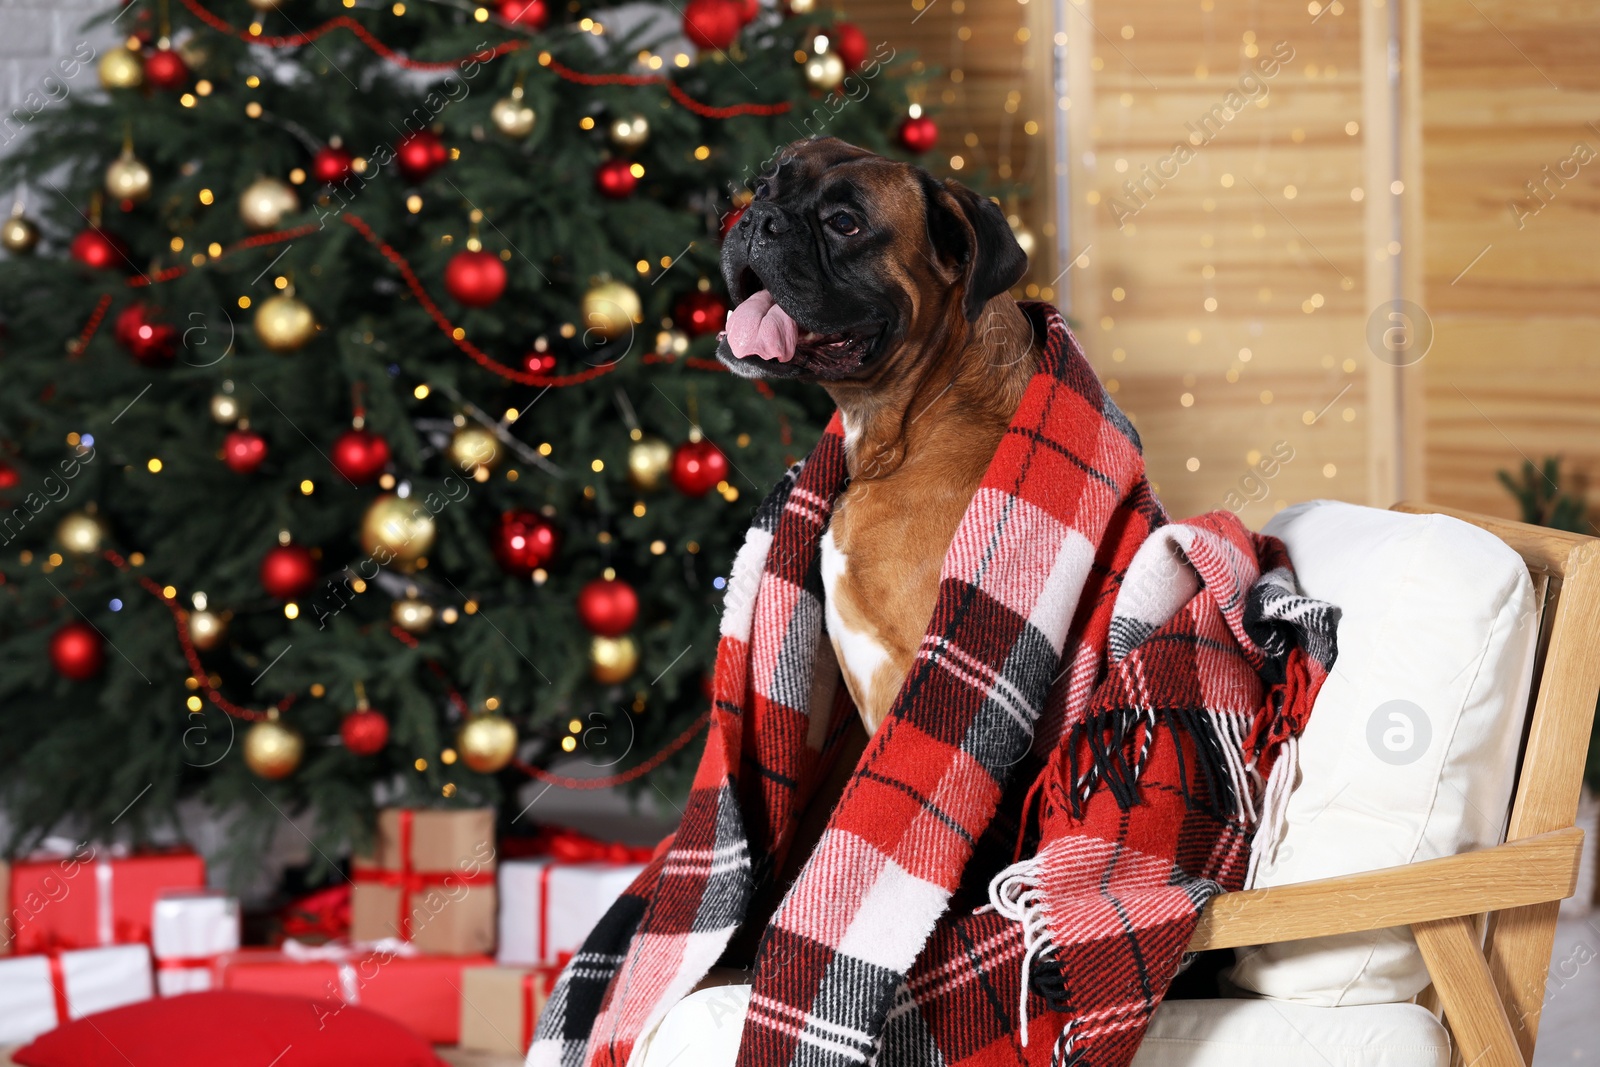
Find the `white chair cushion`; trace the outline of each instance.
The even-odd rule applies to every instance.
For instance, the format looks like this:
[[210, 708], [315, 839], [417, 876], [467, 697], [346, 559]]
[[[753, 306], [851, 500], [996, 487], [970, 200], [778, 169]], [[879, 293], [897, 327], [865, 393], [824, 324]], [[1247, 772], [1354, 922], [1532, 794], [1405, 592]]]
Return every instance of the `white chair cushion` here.
[[[1375, 1005], [1333, 1009], [1255, 1000], [1165, 1001], [1157, 1010], [1131, 1067], [1448, 1067], [1450, 1042], [1442, 1025], [1432, 1014], [1413, 1004]], [[672, 1007], [654, 1031], [646, 1036], [629, 1061], [635, 1067], [733, 1067], [751, 993], [747, 984], [697, 990]]]
[[[1463, 521], [1441, 515], [1410, 515], [1324, 500], [1285, 509], [1264, 530], [1284, 540], [1304, 594], [1340, 607], [1337, 662], [1321, 691], [1299, 747], [1300, 778], [1287, 804], [1288, 831], [1274, 861], [1259, 870], [1255, 886], [1280, 885], [1394, 866], [1489, 846], [1502, 839], [1532, 670], [1537, 624], [1533, 589], [1522, 558], [1499, 539]], [[1393, 1004], [1408, 1000], [1428, 985], [1427, 971], [1409, 931], [1399, 929], [1241, 949], [1230, 977], [1238, 989], [1310, 1005]]]
[[1329, 1008], [1261, 1000], [1166, 1001], [1157, 1010], [1130, 1067], [1410, 1067], [1448, 1067], [1451, 1043], [1443, 1026], [1430, 1012], [1414, 1004], [1388, 1004]]

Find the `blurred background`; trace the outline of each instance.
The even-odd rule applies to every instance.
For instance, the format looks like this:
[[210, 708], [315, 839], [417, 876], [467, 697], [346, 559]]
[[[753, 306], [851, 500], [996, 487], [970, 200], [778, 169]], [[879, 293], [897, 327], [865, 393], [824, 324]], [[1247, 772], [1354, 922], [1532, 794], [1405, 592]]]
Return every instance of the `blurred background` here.
[[[1157, 492], [1176, 517], [1223, 507], [1256, 528], [1288, 504], [1324, 496], [1377, 506], [1417, 499], [1596, 535], [1600, 395], [1600, 5], [1560, 0], [868, 0], [609, 5], [438, 0], [0, 0], [0, 179], [15, 198], [0, 275], [0, 500], [8, 517], [0, 566], [0, 820], [13, 854], [69, 839], [194, 844], [262, 915], [348, 871], [386, 804], [496, 810], [501, 836], [542, 823], [642, 847], [669, 831], [694, 758], [721, 588], [752, 506], [828, 415], [815, 392], [757, 393], [705, 364], [724, 314], [716, 244], [775, 148], [799, 136], [830, 132], [969, 183], [1000, 200], [1031, 259], [1021, 295], [1063, 308], [1102, 379], [1140, 432]], [[1581, 966], [1549, 993], [1539, 1063], [1584, 1062], [1594, 1051], [1595, 968]], [[1555, 950], [1600, 952], [1589, 863]], [[425, 530], [383, 531], [431, 493], [446, 499]], [[385, 547], [402, 557], [380, 577], [351, 572]]]

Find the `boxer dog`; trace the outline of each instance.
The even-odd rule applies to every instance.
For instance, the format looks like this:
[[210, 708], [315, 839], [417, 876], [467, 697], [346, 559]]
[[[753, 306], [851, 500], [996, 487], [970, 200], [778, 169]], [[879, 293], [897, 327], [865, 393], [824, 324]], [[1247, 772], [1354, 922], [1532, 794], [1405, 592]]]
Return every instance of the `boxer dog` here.
[[1007, 291], [1024, 275], [1028, 262], [998, 206], [963, 186], [832, 138], [799, 141], [785, 149], [754, 186], [754, 198], [723, 243], [722, 272], [734, 306], [718, 350], [719, 359], [740, 376], [814, 381], [827, 391], [841, 413], [850, 480], [821, 543], [827, 629], [867, 735], [876, 732], [897, 695], [930, 623], [942, 565], [956, 529], [1020, 403], [1037, 363], [1033, 327]]

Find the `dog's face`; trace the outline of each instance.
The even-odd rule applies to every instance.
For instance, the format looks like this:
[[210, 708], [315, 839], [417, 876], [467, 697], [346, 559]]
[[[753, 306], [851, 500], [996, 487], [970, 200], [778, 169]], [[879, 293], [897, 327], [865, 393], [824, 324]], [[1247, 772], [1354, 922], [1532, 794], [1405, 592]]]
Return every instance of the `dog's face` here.
[[869, 380], [922, 354], [960, 325], [973, 323], [989, 300], [1011, 288], [1024, 274], [1028, 262], [996, 204], [953, 182], [940, 182], [919, 167], [881, 157], [833, 138], [799, 141], [782, 151], [773, 169], [757, 180], [752, 201], [723, 243], [722, 273], [734, 306], [717, 352], [721, 361], [745, 377], [782, 377], [826, 381]]

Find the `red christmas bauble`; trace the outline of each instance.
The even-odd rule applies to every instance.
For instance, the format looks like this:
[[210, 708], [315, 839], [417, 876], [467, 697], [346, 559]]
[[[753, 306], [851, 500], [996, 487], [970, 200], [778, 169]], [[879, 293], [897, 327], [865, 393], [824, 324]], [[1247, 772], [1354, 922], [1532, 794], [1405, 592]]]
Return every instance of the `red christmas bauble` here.
[[157, 90], [176, 90], [185, 86], [190, 80], [190, 70], [176, 51], [169, 49], [158, 49], [144, 59], [144, 82]]
[[674, 310], [674, 319], [678, 326], [694, 337], [720, 331], [725, 327], [729, 307], [716, 293], [697, 291], [689, 293], [679, 300]]
[[544, 0], [501, 0], [499, 7], [500, 18], [515, 25], [525, 26], [536, 31], [543, 28], [548, 20], [548, 8]]
[[277, 598], [290, 599], [308, 591], [314, 584], [317, 576], [316, 563], [309, 549], [297, 544], [275, 546], [263, 557], [259, 573], [260, 583], [267, 593]]
[[498, 256], [485, 251], [461, 251], [452, 257], [447, 264], [444, 275], [445, 288], [458, 301], [470, 307], [485, 307], [495, 302], [504, 292], [507, 282], [507, 272], [504, 264]]
[[113, 337], [141, 363], [150, 366], [165, 366], [174, 359], [179, 340], [177, 330], [171, 325], [157, 321], [158, 311], [144, 302], [135, 302], [118, 314], [113, 327]]
[[746, 208], [742, 207], [732, 210], [723, 216], [721, 227], [721, 236], [725, 239], [738, 222], [745, 212]]
[[539, 352], [535, 351], [528, 354], [524, 359], [524, 365], [527, 371], [534, 374], [547, 375], [554, 373], [557, 366], [557, 360], [554, 354], [550, 352]]
[[625, 198], [633, 193], [638, 183], [638, 178], [634, 175], [631, 162], [625, 159], [610, 159], [601, 163], [595, 174], [596, 189], [602, 194], [613, 199]]
[[837, 22], [826, 34], [830, 39], [831, 47], [844, 63], [848, 70], [855, 71], [866, 61], [870, 43], [863, 31], [854, 24], [846, 22]]
[[700, 49], [725, 50], [736, 39], [746, 20], [744, 4], [739, 0], [691, 0], [683, 9], [683, 31], [686, 37]]
[[75, 620], [62, 625], [52, 636], [49, 645], [50, 660], [58, 673], [70, 679], [85, 680], [98, 674], [104, 665], [103, 639], [95, 628], [83, 621]]
[[390, 730], [389, 722], [381, 712], [371, 709], [354, 710], [341, 721], [340, 734], [344, 747], [352, 753], [359, 756], [375, 755], [386, 746]]
[[265, 461], [268, 450], [266, 441], [261, 435], [249, 430], [234, 430], [226, 435], [223, 446], [223, 455], [224, 461], [230, 469], [239, 474], [251, 474]]
[[71, 243], [69, 253], [73, 259], [93, 269], [102, 270], [115, 268], [127, 262], [126, 247], [120, 239], [98, 228], [90, 228], [79, 233]]
[[0, 461], [0, 491], [15, 488], [20, 482], [20, 476], [15, 467], [5, 461]]
[[745, 24], [752, 22], [757, 18], [760, 12], [760, 0], [743, 0], [741, 13]]
[[632, 586], [622, 580], [601, 578], [588, 582], [579, 592], [576, 603], [579, 619], [587, 629], [596, 634], [608, 637], [618, 637], [628, 631], [637, 619], [639, 606], [638, 596]]
[[559, 536], [554, 526], [536, 512], [528, 510], [511, 510], [501, 514], [494, 536], [492, 548], [497, 561], [506, 572], [518, 576], [526, 576], [552, 559], [559, 545]]
[[729, 468], [728, 460], [721, 450], [708, 440], [703, 439], [699, 441], [686, 441], [674, 451], [671, 475], [674, 485], [683, 493], [692, 497], [702, 497], [719, 483], [726, 479]]
[[330, 184], [342, 181], [352, 173], [353, 155], [345, 149], [329, 145], [322, 148], [314, 155], [311, 166], [312, 175], [318, 182]]
[[422, 130], [407, 135], [398, 142], [396, 149], [396, 159], [403, 176], [412, 183], [421, 182], [446, 164], [449, 159], [449, 152], [439, 137], [430, 131]]
[[920, 154], [928, 151], [935, 146], [939, 131], [933, 120], [925, 115], [914, 117], [908, 117], [902, 124], [898, 132], [898, 138], [901, 144], [910, 151]]
[[338, 472], [353, 483], [362, 484], [377, 478], [391, 458], [390, 448], [385, 438], [364, 429], [351, 429], [340, 436], [331, 447], [331, 462]]

